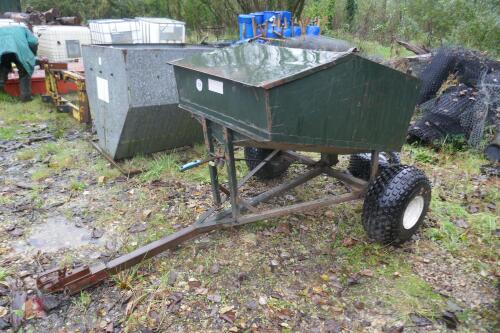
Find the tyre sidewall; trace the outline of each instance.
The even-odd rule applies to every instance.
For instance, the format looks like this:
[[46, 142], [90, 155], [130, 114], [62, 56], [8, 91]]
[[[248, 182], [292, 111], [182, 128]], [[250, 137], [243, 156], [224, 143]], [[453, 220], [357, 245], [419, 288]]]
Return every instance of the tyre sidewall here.
[[[396, 216], [393, 216], [394, 220], [396, 224], [394, 227], [395, 235], [395, 243], [401, 243], [411, 238], [422, 224], [424, 220], [429, 207], [431, 196], [431, 189], [428, 183], [423, 179], [418, 179], [413, 185], [412, 183], [413, 188], [408, 196], [402, 201], [397, 210]], [[418, 220], [412, 228], [408, 229], [404, 228], [403, 222], [404, 216], [406, 209], [411, 201], [420, 194], [424, 199], [424, 206], [420, 216]]]

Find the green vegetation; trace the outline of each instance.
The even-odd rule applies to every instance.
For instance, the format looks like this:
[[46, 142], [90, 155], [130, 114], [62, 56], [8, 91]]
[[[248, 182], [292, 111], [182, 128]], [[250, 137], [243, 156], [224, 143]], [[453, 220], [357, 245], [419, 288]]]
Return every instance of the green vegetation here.
[[[500, 34], [498, 0], [413, 0], [409, 1], [397, 0], [306, 0], [302, 12], [302, 17], [319, 17], [323, 32], [328, 35], [346, 37], [350, 39], [377, 42], [391, 49], [396, 49], [395, 39], [402, 39], [431, 47], [438, 47], [444, 44], [453, 44], [488, 51], [494, 56], [499, 56], [498, 41]], [[140, 16], [171, 17], [186, 22], [192, 34], [201, 37], [208, 33], [207, 27], [219, 27], [223, 29], [222, 36], [235, 38], [237, 27], [236, 18], [239, 13], [246, 13], [264, 10], [292, 10], [296, 0], [258, 0], [254, 1], [240, 0], [186, 0], [172, 1], [150, 0], [85, 0], [81, 1], [65, 0], [23, 0], [23, 7], [30, 5], [41, 10], [45, 10], [55, 6], [60, 8], [63, 15], [82, 15], [85, 20], [101, 18], [131, 17]]]
[[5, 278], [9, 275], [8, 271], [4, 268], [0, 267], [0, 282], [5, 280]]
[[80, 192], [86, 189], [86, 184], [80, 181], [76, 181], [76, 180], [70, 183], [70, 189], [75, 192]]
[[[496, 179], [481, 176], [480, 166], [486, 162], [479, 151], [464, 149], [460, 141], [449, 140], [440, 149], [405, 144], [402, 153], [403, 163], [415, 165], [425, 171], [433, 186], [432, 205], [424, 226], [415, 239], [399, 247], [370, 243], [360, 222], [362, 206], [360, 202], [262, 221], [235, 229], [220, 230], [185, 243], [173, 253], [166, 252], [112, 278], [120, 291], [104, 286], [73, 296], [69, 311], [73, 322], [83, 321], [88, 317], [99, 317], [100, 306], [90, 307], [92, 301], [103, 302], [110, 297], [115, 300], [119, 291], [127, 302], [118, 320], [130, 333], [146, 328], [157, 331], [226, 331], [234, 326], [239, 331], [251, 330], [252, 323], [261, 323], [257, 330], [309, 331], [300, 325], [326, 321], [333, 318], [342, 322], [348, 315], [353, 331], [383, 331], [397, 324], [415, 330], [414, 315], [430, 319], [434, 329], [441, 331], [447, 329], [438, 321], [450, 300], [465, 309], [457, 314], [460, 320], [459, 332], [493, 331], [496, 322], [495, 299], [498, 252], [498, 205], [500, 193]], [[125, 253], [172, 233], [189, 224], [206, 208], [212, 206], [207, 165], [180, 174], [179, 166], [190, 161], [206, 158], [205, 148], [200, 144], [191, 149], [137, 157], [121, 163], [124, 168], [145, 170], [141, 175], [126, 179], [82, 139], [68, 140], [63, 134], [67, 129], [79, 126], [69, 115], [53, 112], [37, 98], [32, 102], [22, 105], [0, 93], [0, 130], [1, 140], [26, 140], [32, 133], [26, 130], [42, 125], [61, 138], [54, 141], [38, 142], [12, 153], [36, 183], [32, 190], [0, 193], [0, 205], [12, 205], [19, 201], [18, 194], [26, 195], [34, 209], [48, 206], [48, 198], [71, 204], [62, 208], [67, 219], [71, 220], [75, 213], [89, 222], [85, 224], [105, 231], [106, 247], [99, 247], [103, 254]], [[346, 190], [326, 177], [320, 177], [288, 194], [299, 202]], [[61, 267], [95, 262], [92, 258], [82, 256], [86, 249], [80, 248], [52, 254]], [[364, 43], [363, 52], [391, 58], [399, 52], [377, 41]], [[273, 184], [251, 179], [244, 188], [244, 195], [253, 195]], [[219, 311], [225, 307], [234, 307], [236, 319], [233, 323], [222, 320]], [[0, 283], [16, 270], [10, 265], [8, 270], [0, 267]], [[304, 166], [292, 165], [284, 180], [304, 170]], [[364, 6], [358, 1], [353, 33]], [[280, 198], [270, 203], [281, 206], [291, 203], [289, 199]], [[237, 161], [237, 169], [240, 176], [246, 171], [245, 162]], [[108, 249], [107, 240], [116, 240], [117, 244]], [[365, 319], [370, 322], [370, 328], [360, 327]], [[347, 164], [346, 157], [341, 157], [340, 169]], [[225, 171], [221, 169], [221, 182], [226, 182]], [[146, 230], [131, 230], [136, 223]], [[183, 300], [176, 306], [175, 301], [180, 294]], [[25, 227], [32, 221], [20, 219]], [[254, 302], [255, 308], [249, 310], [248, 302]], [[354, 36], [342, 29], [342, 36]], [[306, 153], [317, 159], [319, 154]], [[101, 176], [110, 181], [99, 182]], [[236, 157], [243, 157], [240, 149]], [[45, 209], [57, 211], [57, 207]]]
[[85, 312], [92, 301], [90, 294], [85, 291], [82, 291], [78, 296], [74, 297], [73, 302], [73, 303], [80, 311]]
[[35, 98], [31, 101], [27, 103], [22, 103], [6, 94], [0, 90], [0, 112], [1, 116], [0, 123], [0, 140], [14, 140], [12, 139], [22, 140], [33, 135], [33, 130], [38, 129], [30, 125], [33, 125], [48, 123], [49, 128], [55, 137], [60, 137], [62, 133], [72, 125], [72, 120], [65, 114], [53, 112], [51, 105], [43, 103], [40, 98]]

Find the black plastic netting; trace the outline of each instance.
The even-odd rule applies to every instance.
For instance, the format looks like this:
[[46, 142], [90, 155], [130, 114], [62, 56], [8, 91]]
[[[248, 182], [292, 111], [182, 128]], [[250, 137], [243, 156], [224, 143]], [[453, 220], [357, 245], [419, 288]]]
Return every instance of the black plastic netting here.
[[410, 142], [417, 141], [421, 141], [427, 143], [432, 143], [449, 135], [455, 135], [466, 134], [466, 129], [460, 124], [460, 115], [472, 107], [475, 102], [473, 96], [476, 92], [471, 88], [464, 85], [458, 85], [448, 89], [440, 96], [430, 100], [420, 105], [420, 109], [423, 113], [423, 117], [410, 127], [408, 134]]
[[431, 144], [448, 136], [460, 135], [464, 135], [470, 145], [477, 147], [480, 143], [483, 137], [484, 128], [487, 124], [492, 123], [497, 119], [494, 115], [498, 112], [500, 93], [500, 72], [494, 72], [489, 74], [483, 73], [478, 81], [478, 89], [472, 88], [462, 84], [448, 88], [442, 95], [432, 99], [420, 105], [423, 116], [411, 126], [408, 132], [408, 142], [419, 141]]
[[418, 104], [423, 103], [434, 97], [436, 93], [440, 88], [449, 75], [455, 68], [455, 54], [451, 49], [443, 48], [436, 53], [431, 62], [423, 71], [420, 76], [422, 83], [421, 89], [417, 101]]
[[434, 97], [445, 80], [453, 73], [457, 75], [458, 81], [472, 87], [478, 87], [481, 75], [488, 74], [500, 71], [500, 62], [488, 58], [480, 52], [461, 48], [441, 48], [436, 53], [432, 59], [431, 63], [426, 67], [420, 75], [422, 81], [422, 85], [418, 100], [418, 104], [423, 103]]
[[[489, 124], [499, 120], [495, 115], [500, 105], [500, 62], [489, 59], [478, 51], [468, 50], [460, 48], [442, 48], [437, 51], [430, 64], [424, 70], [420, 76], [422, 80], [422, 86], [418, 99], [419, 107], [423, 115], [415, 124], [411, 125], [408, 134], [409, 142], [418, 140], [427, 143], [431, 143], [451, 135], [464, 135], [470, 145], [478, 147], [482, 140], [485, 127]], [[441, 96], [434, 97], [450, 74], [455, 74], [460, 84], [447, 89]]]
[[459, 82], [476, 88], [480, 83], [482, 75], [500, 71], [500, 63], [497, 61], [489, 59], [484, 55], [477, 51], [459, 48], [449, 49], [454, 54], [455, 60], [455, 67], [454, 72], [456, 72]]
[[488, 124], [495, 124], [498, 129], [499, 125], [494, 123], [500, 121], [500, 71], [495, 71], [488, 74], [484, 72], [479, 77], [477, 85], [477, 94], [474, 96], [475, 102], [470, 108], [466, 108], [463, 113], [460, 114], [460, 122], [466, 131], [467, 138], [470, 145], [475, 147], [479, 146], [483, 138], [484, 130]]

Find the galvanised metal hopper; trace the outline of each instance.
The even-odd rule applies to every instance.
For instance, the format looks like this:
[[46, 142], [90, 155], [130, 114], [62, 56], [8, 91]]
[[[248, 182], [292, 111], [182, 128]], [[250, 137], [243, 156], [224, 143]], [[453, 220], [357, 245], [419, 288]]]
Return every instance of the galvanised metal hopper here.
[[136, 45], [114, 45], [110, 46], [94, 45], [83, 46], [83, 59], [85, 67], [86, 83], [92, 119], [99, 139], [99, 144], [103, 151], [115, 160], [131, 157], [137, 154], [145, 154], [190, 145], [202, 141], [202, 132], [200, 126], [189, 113], [178, 108], [178, 98], [176, 84], [172, 66], [166, 62], [211, 50], [214, 48], [201, 46], [156, 44]]

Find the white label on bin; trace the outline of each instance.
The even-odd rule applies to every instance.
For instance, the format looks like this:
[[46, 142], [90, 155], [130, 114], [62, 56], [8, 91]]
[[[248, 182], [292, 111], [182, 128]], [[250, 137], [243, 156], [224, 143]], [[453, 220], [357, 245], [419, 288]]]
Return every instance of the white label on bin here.
[[221, 94], [223, 94], [223, 82], [210, 79], [208, 81], [208, 90]]
[[102, 61], [101, 57], [98, 57], [98, 64], [101, 65], [102, 65]]
[[196, 87], [199, 92], [201, 92], [203, 89], [203, 82], [199, 79], [197, 79], [196, 82]]
[[98, 77], [96, 77], [97, 81], [97, 90], [98, 98], [103, 101], [107, 103], [109, 103], [109, 97], [108, 80]]

